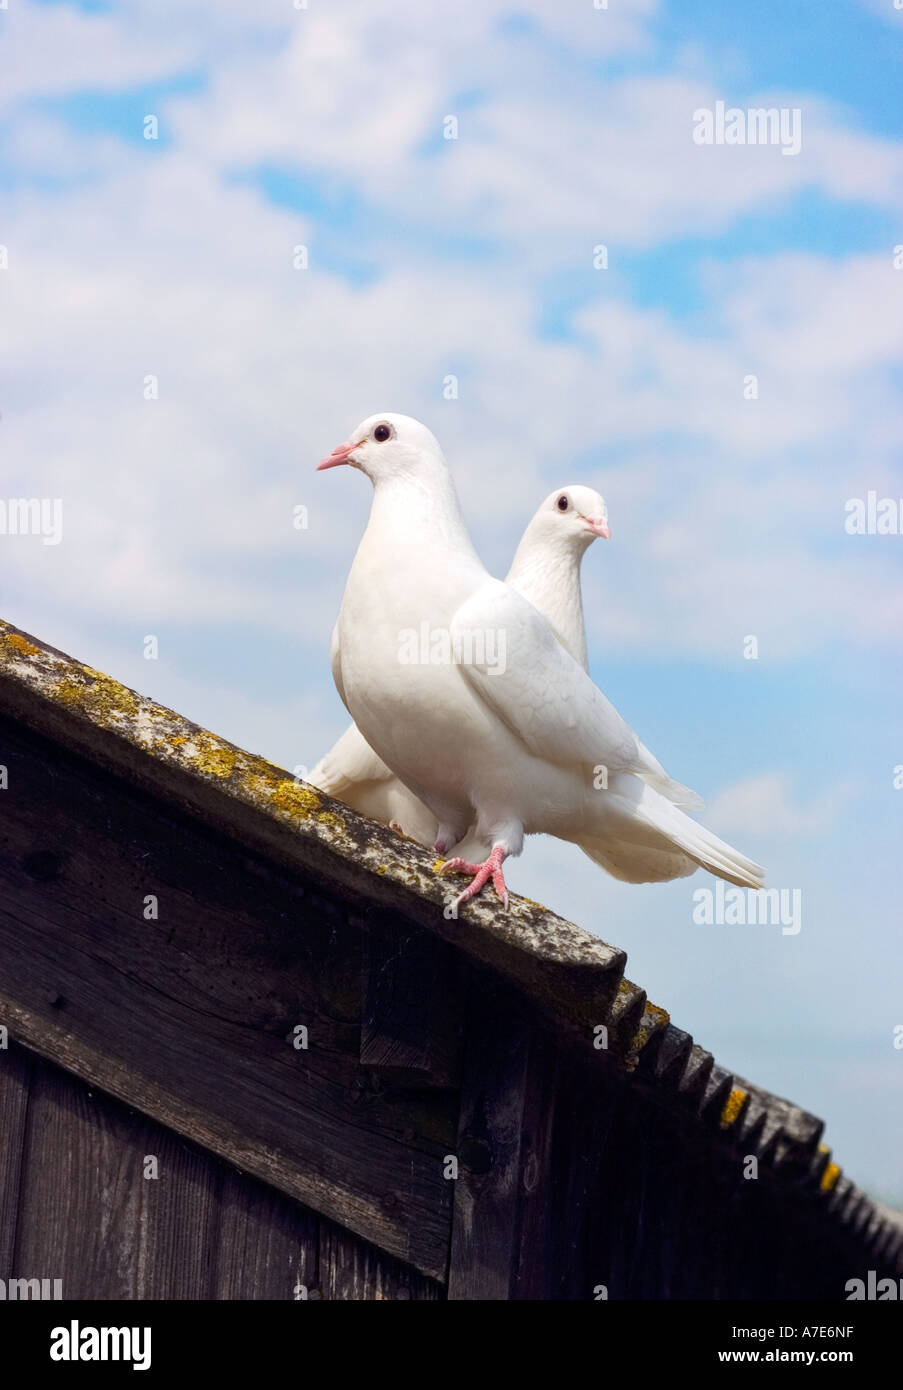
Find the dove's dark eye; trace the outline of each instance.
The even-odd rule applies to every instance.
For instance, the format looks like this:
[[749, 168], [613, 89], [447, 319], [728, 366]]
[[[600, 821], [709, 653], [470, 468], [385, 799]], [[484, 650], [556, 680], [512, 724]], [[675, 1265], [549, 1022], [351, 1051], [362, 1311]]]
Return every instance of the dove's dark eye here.
[[569, 500], [566, 495], [561, 495], [557, 500], [557, 507], [562, 512], [566, 512], [569, 508]]
[[391, 429], [388, 424], [382, 423], [375, 427], [373, 435], [376, 442], [386, 442], [391, 436]]

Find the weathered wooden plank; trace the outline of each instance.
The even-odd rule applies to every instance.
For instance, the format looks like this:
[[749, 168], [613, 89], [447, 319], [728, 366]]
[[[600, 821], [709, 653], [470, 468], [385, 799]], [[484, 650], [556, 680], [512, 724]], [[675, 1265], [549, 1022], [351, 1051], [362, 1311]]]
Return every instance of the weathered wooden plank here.
[[364, 936], [360, 1057], [363, 1064], [409, 1073], [413, 1082], [420, 1085], [452, 1086], [460, 1077], [461, 1034], [458, 975], [452, 949], [419, 927], [385, 914], [369, 913]]
[[[319, 1218], [312, 1212], [250, 1176], [221, 1165], [223, 1169], [218, 1193], [219, 1217], [212, 1298], [232, 1300], [301, 1300], [318, 1282]], [[348, 1241], [357, 1239], [349, 1234]]]
[[495, 1049], [485, 1029], [479, 1037], [471, 1032], [466, 1053], [460, 1129], [456, 1150], [460, 1167], [456, 1182], [448, 1288], [449, 1300], [509, 1300], [516, 1263], [517, 1190], [520, 1178], [521, 1129], [529, 1054], [529, 1033], [526, 1026], [512, 1028], [510, 1024], [499, 1027]]
[[444, 1291], [440, 1284], [419, 1274], [410, 1267], [358, 1240], [330, 1222], [324, 1220], [321, 1224], [319, 1265], [321, 1278], [313, 1296], [332, 1301], [376, 1301], [393, 1300], [436, 1301], [442, 1299]]
[[13, 1267], [22, 1165], [24, 1153], [31, 1068], [31, 1054], [7, 1040], [8, 1045], [0, 1050], [0, 1278], [20, 1277]]
[[515, 1299], [543, 1300], [548, 1298], [555, 1274], [561, 1264], [561, 1245], [562, 1227], [553, 1204], [555, 1184], [566, 1176], [553, 1168], [553, 1137], [558, 1116], [556, 1103], [561, 1056], [541, 1030], [535, 1027], [530, 1030], [530, 1048], [521, 1129], [521, 1150], [518, 1195], [517, 1261], [510, 1296]]
[[213, 1297], [228, 1299], [291, 1299], [296, 1301], [405, 1299], [435, 1301], [443, 1296], [442, 1286], [334, 1224], [244, 1174], [225, 1168], [220, 1189], [220, 1221]]
[[549, 1245], [548, 1298], [584, 1301], [600, 1298], [609, 1281], [608, 1246], [597, 1237], [596, 1224], [611, 1195], [597, 1177], [607, 1149], [618, 1145], [619, 1137], [614, 1123], [619, 1080], [595, 1053], [590, 1059], [561, 1059], [555, 1085], [555, 1122], [551, 1160], [551, 1187], [549, 1205], [553, 1235]]
[[554, 1055], [534, 1022], [517, 1014], [503, 994], [476, 988], [468, 1031], [456, 1152], [460, 1167], [456, 1184], [448, 1289], [450, 1300], [505, 1300], [523, 1297], [543, 1297], [549, 1275], [548, 1204], [552, 1128], [554, 1120]]
[[36, 1062], [32, 1079], [25, 1161], [22, 1178], [15, 1263], [22, 1276], [62, 1278], [64, 1299], [202, 1299], [210, 1296], [212, 1232], [216, 1221], [216, 1162], [177, 1136], [46, 1063]]
[[[397, 1087], [372, 1087], [360, 1065], [361, 935], [328, 898], [188, 820], [162, 810], [114, 780], [7, 725], [0, 733], [11, 773], [0, 830], [0, 1022], [41, 1053], [436, 1278], [445, 1277], [452, 1196], [442, 1176], [442, 1157], [453, 1146], [456, 1098], [442, 1091], [411, 1098]], [[307, 1028], [307, 1048], [293, 1047], [296, 1026]], [[157, 918], [143, 916], [150, 899], [155, 901]]]

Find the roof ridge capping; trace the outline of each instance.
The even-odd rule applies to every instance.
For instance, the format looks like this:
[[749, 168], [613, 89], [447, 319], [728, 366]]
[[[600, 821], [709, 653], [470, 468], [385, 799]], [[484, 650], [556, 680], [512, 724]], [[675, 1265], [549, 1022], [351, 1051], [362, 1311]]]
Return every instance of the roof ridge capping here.
[[458, 919], [446, 919], [447, 887], [435, 874], [439, 861], [425, 848], [366, 818], [260, 756], [253, 755], [0, 618], [0, 709], [27, 727], [158, 796], [292, 870], [321, 875], [349, 904], [349, 915], [360, 914], [359, 895], [404, 914], [511, 981], [547, 1014], [645, 1083], [652, 1083], [665, 1099], [754, 1153], [774, 1172], [821, 1197], [843, 1226], [867, 1234], [872, 1249], [900, 1263], [903, 1257], [903, 1218], [875, 1204], [844, 1178], [821, 1139], [823, 1123], [800, 1108], [724, 1070], [635, 985], [623, 977], [627, 954], [531, 900], [512, 894], [507, 912], [488, 897], [471, 901]]

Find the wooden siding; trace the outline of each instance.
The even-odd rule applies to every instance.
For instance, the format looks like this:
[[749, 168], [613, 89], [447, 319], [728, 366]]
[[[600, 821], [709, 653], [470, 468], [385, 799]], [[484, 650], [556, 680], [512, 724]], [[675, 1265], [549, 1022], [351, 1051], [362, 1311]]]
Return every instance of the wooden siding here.
[[[350, 908], [309, 881], [290, 876], [192, 820], [149, 800], [119, 780], [0, 720], [0, 741], [10, 776], [0, 823], [0, 1018], [15, 1036], [68, 1069], [279, 1188], [433, 1277], [446, 1278], [453, 1188], [443, 1175], [444, 1156], [454, 1149], [458, 1101], [450, 1089], [424, 1089], [421, 1073], [415, 1102], [390, 1071], [386, 1083], [360, 1060], [364, 965], [361, 927], [350, 922]], [[307, 1049], [292, 1045], [297, 1026], [307, 1028]], [[144, 917], [147, 898], [156, 900], [156, 918]]]
[[[13, 1045], [0, 1053], [0, 1279], [60, 1278], [65, 1299], [227, 1299], [296, 1300], [304, 1296], [331, 1300], [442, 1299], [442, 1286], [247, 1174], [243, 1174], [178, 1135], [21, 1048]], [[147, 1177], [148, 1159], [156, 1160], [158, 1177]]]

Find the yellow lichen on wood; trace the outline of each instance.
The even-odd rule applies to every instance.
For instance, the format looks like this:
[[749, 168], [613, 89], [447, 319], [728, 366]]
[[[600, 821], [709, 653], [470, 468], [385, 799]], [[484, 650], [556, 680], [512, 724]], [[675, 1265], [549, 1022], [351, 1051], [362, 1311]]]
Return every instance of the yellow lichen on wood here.
[[311, 790], [291, 780], [282, 779], [272, 791], [269, 798], [271, 803], [286, 811], [307, 817], [320, 810], [321, 804], [320, 798]]
[[188, 755], [193, 764], [201, 771], [220, 778], [229, 777], [235, 767], [236, 754], [233, 749], [211, 743], [201, 745], [196, 753]]
[[80, 701], [86, 688], [83, 683], [74, 681], [69, 677], [65, 677], [53, 686], [51, 692], [53, 698], [65, 704], [74, 704]]
[[88, 667], [81, 667], [82, 671], [88, 679], [80, 681], [67, 676], [58, 681], [49, 691], [50, 696], [59, 702], [82, 709], [88, 715], [102, 723], [111, 717], [132, 718], [138, 713], [139, 703], [134, 694], [118, 682]]
[[30, 656], [41, 655], [41, 649], [19, 634], [14, 632], [3, 634], [3, 640], [16, 651], [21, 655]]
[[652, 1036], [667, 1027], [670, 1022], [670, 1015], [666, 1010], [647, 1001], [644, 1012], [645, 1021], [641, 1023], [629, 1045], [628, 1052], [637, 1053], [643, 1049]]
[[831, 1162], [827, 1164], [820, 1181], [820, 1189], [825, 1192], [831, 1191], [837, 1183], [841, 1171], [839, 1167], [836, 1163]]
[[720, 1119], [721, 1128], [729, 1128], [735, 1123], [742, 1109], [747, 1093], [739, 1088], [733, 1088], [724, 1106]]

